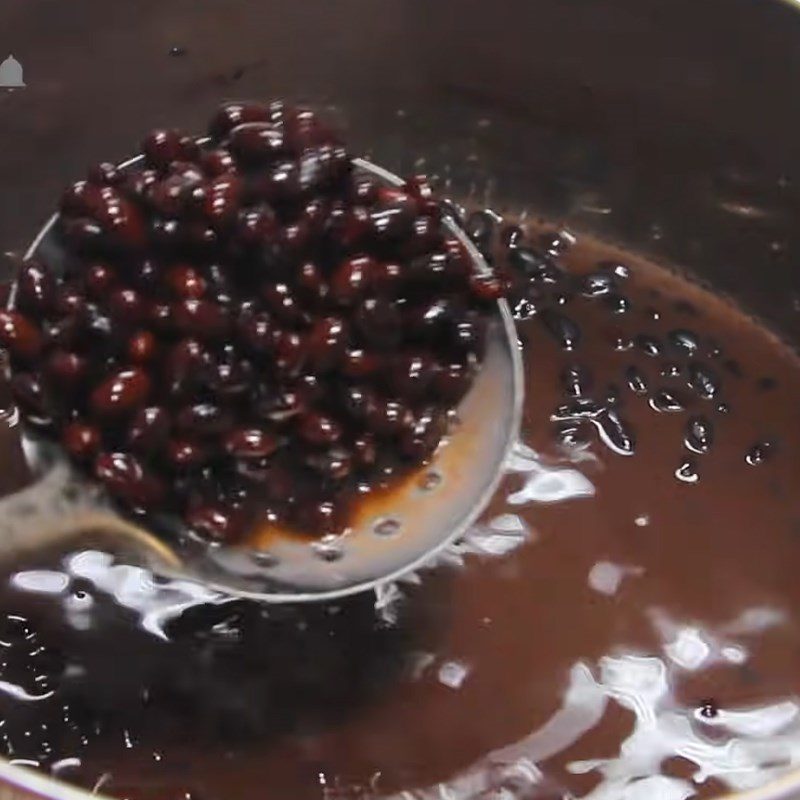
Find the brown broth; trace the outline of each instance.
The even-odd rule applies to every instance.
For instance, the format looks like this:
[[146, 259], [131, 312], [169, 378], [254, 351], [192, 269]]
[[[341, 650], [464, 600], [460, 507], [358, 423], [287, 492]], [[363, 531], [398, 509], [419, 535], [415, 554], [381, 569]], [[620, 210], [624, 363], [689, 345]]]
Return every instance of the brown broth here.
[[[538, 316], [519, 324], [526, 364], [527, 396], [521, 440], [511, 470], [480, 524], [437, 565], [380, 592], [325, 606], [263, 607], [152, 579], [120, 557], [115, 568], [107, 545], [39, 554], [4, 570], [0, 599], [4, 614], [23, 614], [38, 633], [1, 630], [0, 747], [9, 757], [35, 762], [73, 782], [128, 800], [301, 800], [562, 797], [703, 797], [760, 784], [800, 761], [800, 587], [795, 574], [800, 555], [799, 363], [796, 354], [729, 302], [643, 259], [581, 238], [562, 259], [573, 275], [591, 271], [604, 259], [627, 264], [631, 276], [618, 283], [631, 308], [615, 315], [604, 297], [571, 296], [561, 310], [581, 329], [580, 345], [566, 352]], [[573, 364], [591, 372], [590, 398], [601, 405], [616, 391], [618, 415], [636, 440], [633, 455], [618, 455], [602, 442], [592, 422], [579, 427], [583, 445], [565, 448], [550, 417], [567, 399], [561, 376]], [[683, 444], [689, 418], [703, 416], [715, 431], [709, 453], [693, 454]], [[712, 372], [721, 388], [706, 400], [688, 385], [690, 362]], [[638, 346], [615, 350], [615, 341], [654, 336], [664, 351], [653, 357]], [[699, 349], [691, 357], [667, 341], [676, 329], [694, 333]], [[646, 376], [649, 390], [640, 397], [626, 385], [631, 366]]]

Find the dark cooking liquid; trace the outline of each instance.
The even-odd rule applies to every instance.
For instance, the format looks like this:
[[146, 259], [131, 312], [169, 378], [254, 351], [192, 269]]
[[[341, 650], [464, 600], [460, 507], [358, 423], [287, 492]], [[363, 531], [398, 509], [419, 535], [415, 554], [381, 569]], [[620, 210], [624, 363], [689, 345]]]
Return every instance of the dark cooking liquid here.
[[507, 477], [481, 524], [436, 567], [410, 582], [328, 606], [268, 607], [223, 599], [188, 586], [157, 581], [90, 543], [70, 553], [40, 555], [14, 567], [3, 582], [0, 669], [0, 746], [9, 756], [102, 792], [134, 800], [304, 800], [308, 798], [512, 798], [576, 796], [681, 798], [760, 784], [800, 760], [800, 583], [796, 578], [800, 555], [800, 427], [797, 420], [800, 362], [769, 333], [721, 299], [659, 268], [595, 243], [579, 241], [560, 259], [574, 273], [593, 273], [599, 260], [627, 264], [629, 278], [609, 267], [582, 283], [553, 274], [533, 282], [540, 313], [520, 324], [528, 377], [522, 437]]

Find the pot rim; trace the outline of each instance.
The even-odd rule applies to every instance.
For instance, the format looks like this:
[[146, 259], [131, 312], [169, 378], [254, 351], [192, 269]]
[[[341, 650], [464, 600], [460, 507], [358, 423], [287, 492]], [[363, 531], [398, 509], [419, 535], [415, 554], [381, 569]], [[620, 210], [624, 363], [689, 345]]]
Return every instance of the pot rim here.
[[[13, 765], [0, 756], [0, 786], [4, 783], [16, 789], [20, 789], [40, 800], [115, 800], [114, 798], [87, 789], [79, 788], [57, 778], [40, 773], [30, 768]], [[717, 800], [789, 800], [800, 796], [800, 770], [794, 770], [759, 787], [741, 792], [730, 792], [718, 797]], [[800, 0], [789, 0], [799, 4]]]

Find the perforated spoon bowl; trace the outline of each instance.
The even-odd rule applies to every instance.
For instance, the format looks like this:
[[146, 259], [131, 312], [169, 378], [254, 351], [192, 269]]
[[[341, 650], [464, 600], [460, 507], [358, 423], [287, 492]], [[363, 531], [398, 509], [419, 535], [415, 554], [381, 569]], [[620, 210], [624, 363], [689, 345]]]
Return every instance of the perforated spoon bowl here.
[[[520, 422], [523, 388], [521, 357], [511, 313], [505, 301], [500, 300], [490, 321], [485, 358], [473, 385], [457, 409], [458, 421], [429, 463], [388, 491], [365, 497], [349, 529], [340, 535], [311, 539], [276, 530], [266, 530], [256, 536], [256, 547], [210, 546], [187, 534], [174, 519], [156, 519], [155, 526], [169, 534], [158, 538], [130, 523], [108, 526], [111, 532], [125, 538], [159, 572], [199, 580], [220, 591], [271, 601], [304, 601], [330, 599], [370, 589], [420, 567], [469, 528], [490, 500], [502, 476], [503, 465], [516, 438]], [[64, 267], [66, 255], [57, 234], [58, 215], [52, 216], [26, 252], [26, 258], [39, 258], [57, 272]], [[66, 460], [56, 445], [26, 435], [26, 451], [38, 465], [44, 480], [53, 469], [65, 470]], [[403, 179], [365, 159], [353, 159], [354, 168], [390, 186], [403, 186]], [[466, 246], [478, 274], [490, 271], [479, 251], [455, 222], [447, 217], [443, 224]], [[39, 519], [37, 531], [47, 531], [47, 542], [75, 536], [75, 525], [44, 525]], [[94, 527], [99, 526], [97, 512], [113, 518], [114, 511], [102, 494], [95, 492], [97, 513], [92, 518]], [[10, 555], [24, 537], [0, 539], [0, 555]], [[143, 158], [139, 156], [120, 165], [120, 169], [136, 168]], [[12, 288], [9, 304], [13, 306], [15, 294]]]

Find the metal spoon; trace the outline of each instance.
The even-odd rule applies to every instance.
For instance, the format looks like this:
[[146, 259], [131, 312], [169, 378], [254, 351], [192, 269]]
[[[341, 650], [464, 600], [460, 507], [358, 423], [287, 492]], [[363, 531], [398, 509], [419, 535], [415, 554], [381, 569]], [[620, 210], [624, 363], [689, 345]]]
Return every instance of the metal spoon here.
[[[419, 567], [467, 530], [490, 500], [502, 476], [504, 464], [518, 433], [523, 389], [521, 357], [512, 317], [506, 302], [501, 300], [490, 322], [485, 359], [476, 380], [457, 410], [459, 422], [428, 464], [387, 493], [366, 498], [351, 526], [344, 534], [313, 540], [273, 530], [257, 537], [259, 549], [208, 545], [193, 538], [173, 519], [155, 520], [155, 526], [169, 534], [157, 537], [133, 523], [121, 522], [100, 492], [90, 501], [92, 528], [104, 527], [111, 535], [122, 537], [158, 572], [195, 579], [223, 592], [273, 601], [300, 601], [330, 599], [369, 589]], [[66, 524], [46, 525], [37, 520], [38, 535], [0, 536], [0, 556], [12, 556], [23, 543], [53, 541], [75, 536], [80, 530], [79, 517]], [[57, 215], [53, 215], [37, 236], [24, 257], [41, 259], [56, 271], [63, 269], [66, 255], [57, 236]], [[71, 469], [56, 445], [26, 435], [25, 448], [32, 460], [46, 464], [44, 481], [53, 470]], [[403, 179], [364, 159], [353, 159], [354, 168], [392, 186], [403, 186]], [[490, 271], [481, 254], [455, 222], [445, 218], [444, 225], [467, 246], [477, 273]], [[139, 165], [141, 155], [120, 165], [121, 170]], [[36, 487], [26, 490], [35, 499]], [[98, 513], [109, 523], [102, 527]], [[15, 293], [12, 289], [9, 303], [13, 306]]]

